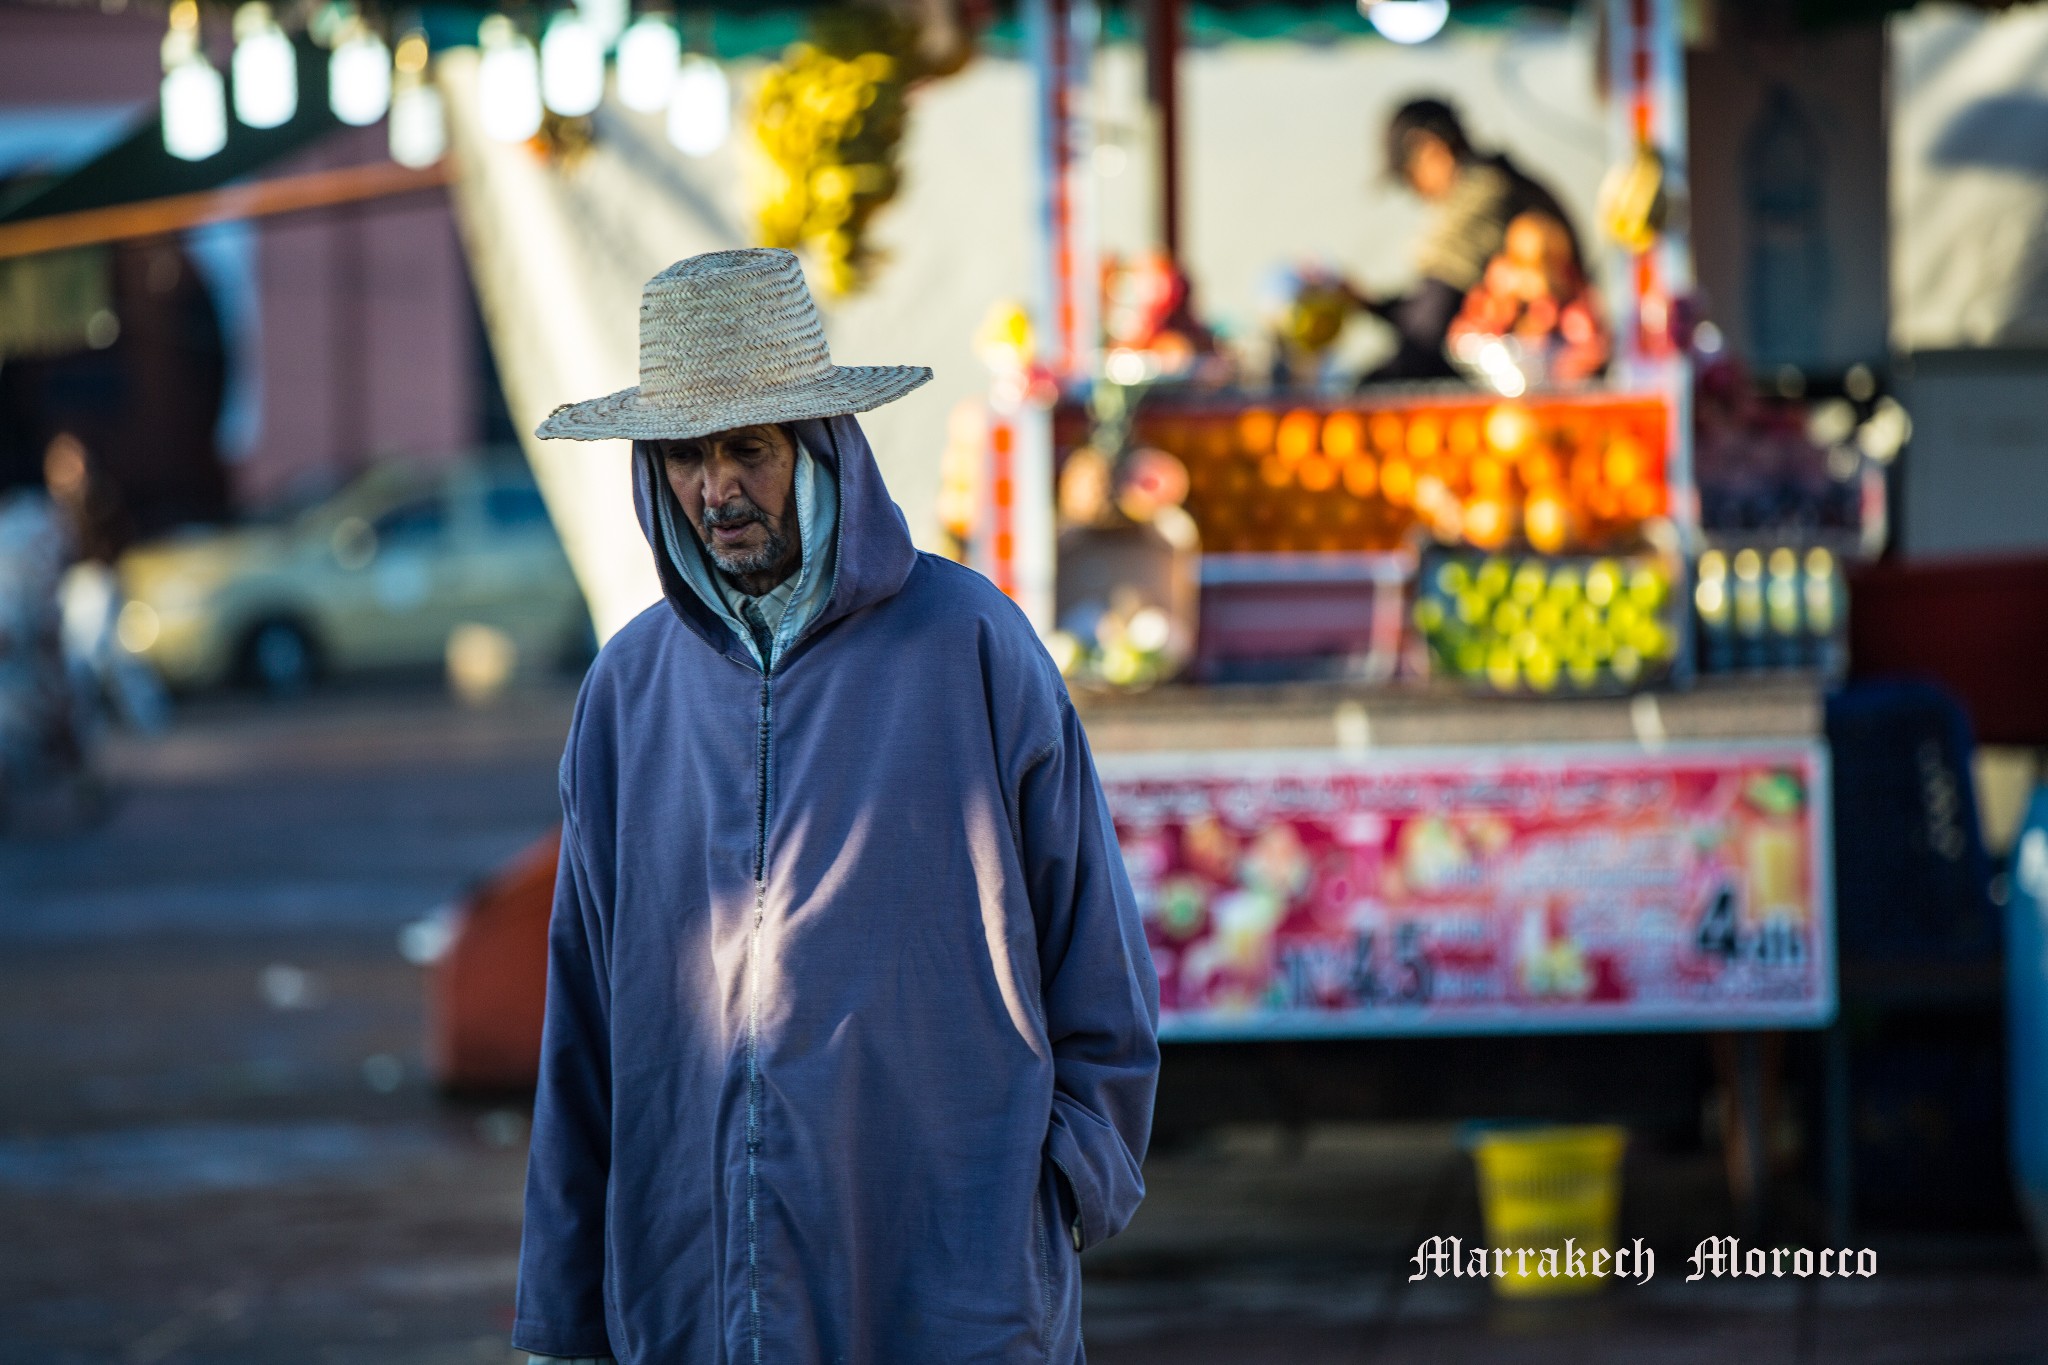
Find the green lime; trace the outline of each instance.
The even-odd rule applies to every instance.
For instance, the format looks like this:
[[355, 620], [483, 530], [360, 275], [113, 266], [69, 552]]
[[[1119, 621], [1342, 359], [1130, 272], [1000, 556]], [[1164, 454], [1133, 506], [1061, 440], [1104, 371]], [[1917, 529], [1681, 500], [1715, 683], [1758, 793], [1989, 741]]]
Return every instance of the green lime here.
[[1497, 557], [1490, 557], [1482, 564], [1474, 580], [1475, 588], [1488, 599], [1498, 598], [1506, 591], [1510, 580], [1510, 570], [1507, 560]]
[[1596, 563], [1588, 570], [1585, 585], [1585, 595], [1588, 601], [1597, 606], [1606, 606], [1614, 597], [1620, 586], [1619, 568], [1611, 561], [1603, 560]]
[[1638, 567], [1629, 575], [1628, 588], [1629, 597], [1644, 611], [1654, 613], [1662, 604], [1668, 595], [1669, 585], [1663, 573], [1653, 567]]

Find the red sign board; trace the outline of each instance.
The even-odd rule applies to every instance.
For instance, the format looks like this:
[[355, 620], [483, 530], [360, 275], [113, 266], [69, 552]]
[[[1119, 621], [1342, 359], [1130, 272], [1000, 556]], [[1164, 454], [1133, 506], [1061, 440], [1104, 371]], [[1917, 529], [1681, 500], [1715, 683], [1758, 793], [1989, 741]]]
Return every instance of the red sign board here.
[[1767, 746], [1675, 746], [1657, 753], [1579, 748], [1425, 752], [1348, 758], [1322, 753], [1119, 755], [1103, 759], [1102, 776], [1161, 981], [1163, 1036], [1216, 1038], [1825, 1025], [1834, 1013], [1831, 898], [1828, 884], [1825, 751], [1817, 743]]

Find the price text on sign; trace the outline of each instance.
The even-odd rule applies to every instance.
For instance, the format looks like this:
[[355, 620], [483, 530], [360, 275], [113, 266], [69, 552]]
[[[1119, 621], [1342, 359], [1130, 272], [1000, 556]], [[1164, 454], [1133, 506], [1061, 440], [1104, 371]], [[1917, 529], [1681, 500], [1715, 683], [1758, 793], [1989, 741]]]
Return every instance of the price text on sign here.
[[1715, 746], [1650, 754], [1579, 749], [1428, 753], [1346, 760], [1321, 754], [1212, 753], [1105, 757], [1103, 780], [1162, 985], [1162, 1030], [1169, 1038], [1824, 1025], [1833, 1015], [1832, 909], [1828, 879], [1825, 751], [1818, 745]]

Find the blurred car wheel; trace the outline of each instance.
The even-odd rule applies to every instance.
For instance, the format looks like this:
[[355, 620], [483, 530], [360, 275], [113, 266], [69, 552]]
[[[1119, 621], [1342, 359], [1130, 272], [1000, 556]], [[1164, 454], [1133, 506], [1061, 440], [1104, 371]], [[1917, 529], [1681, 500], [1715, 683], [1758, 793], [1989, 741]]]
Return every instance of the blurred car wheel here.
[[250, 631], [243, 652], [243, 676], [250, 685], [273, 697], [299, 696], [311, 687], [318, 673], [317, 649], [305, 628], [292, 621], [274, 620], [260, 624]]

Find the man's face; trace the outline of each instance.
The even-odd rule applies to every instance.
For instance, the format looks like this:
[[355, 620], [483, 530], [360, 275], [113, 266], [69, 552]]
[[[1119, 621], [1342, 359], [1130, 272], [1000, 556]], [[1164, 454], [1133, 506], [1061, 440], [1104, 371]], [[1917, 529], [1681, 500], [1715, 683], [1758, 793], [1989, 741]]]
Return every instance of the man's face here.
[[1409, 134], [1407, 140], [1407, 158], [1403, 176], [1413, 191], [1424, 200], [1440, 200], [1449, 193], [1455, 182], [1458, 170], [1457, 159], [1449, 144], [1433, 133], [1418, 130]]
[[668, 484], [714, 562], [750, 592], [764, 591], [782, 581], [796, 566], [802, 552], [794, 511], [795, 444], [779, 425], [757, 425], [733, 429], [698, 438], [655, 442]]

